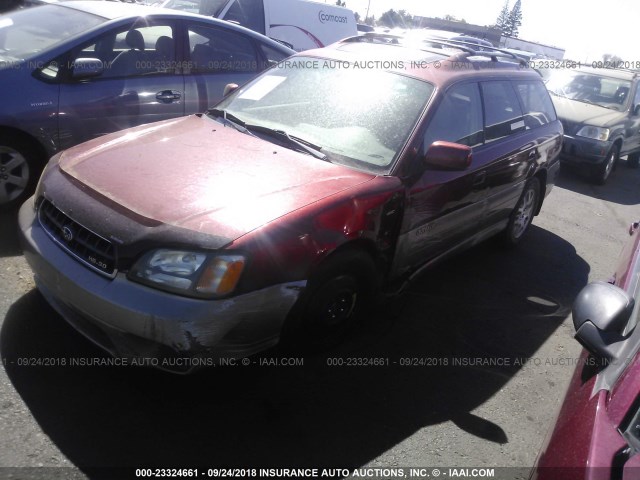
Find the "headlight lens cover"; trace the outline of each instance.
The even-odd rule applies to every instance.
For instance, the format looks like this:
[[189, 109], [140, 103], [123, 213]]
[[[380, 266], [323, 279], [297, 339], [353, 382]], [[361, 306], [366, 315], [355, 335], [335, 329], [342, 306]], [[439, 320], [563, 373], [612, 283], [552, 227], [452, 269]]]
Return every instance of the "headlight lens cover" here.
[[591, 126], [583, 126], [575, 135], [602, 141], [607, 141], [610, 132], [608, 128], [599, 127]]
[[215, 298], [232, 293], [238, 283], [246, 262], [245, 256], [237, 254], [213, 254], [184, 250], [158, 249], [149, 252], [139, 259], [128, 274], [128, 279], [159, 289], [179, 294], [200, 298]]

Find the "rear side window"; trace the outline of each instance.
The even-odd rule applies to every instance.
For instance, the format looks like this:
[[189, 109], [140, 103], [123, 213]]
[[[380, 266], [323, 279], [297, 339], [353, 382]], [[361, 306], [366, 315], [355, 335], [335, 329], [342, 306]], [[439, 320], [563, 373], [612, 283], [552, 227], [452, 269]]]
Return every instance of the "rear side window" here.
[[265, 21], [263, 0], [236, 0], [234, 2], [225, 15], [224, 19], [228, 21], [236, 22], [245, 27], [265, 35]]
[[523, 113], [517, 96], [510, 81], [489, 81], [481, 83], [485, 113], [485, 136], [487, 142], [499, 139], [525, 130], [525, 123], [523, 117]]
[[258, 72], [258, 65], [256, 52], [250, 39], [233, 31], [214, 28], [197, 24], [188, 26], [189, 46], [193, 71], [203, 73]]
[[266, 64], [264, 65], [264, 69], [277, 64], [281, 61], [287, 58], [288, 56], [280, 51], [265, 44], [260, 43], [259, 45], [266, 60]]
[[556, 115], [553, 107], [552, 102], [546, 89], [542, 83], [538, 81], [519, 81], [514, 83], [524, 109], [524, 116], [525, 128], [530, 129], [535, 128], [556, 120]]
[[466, 145], [473, 147], [483, 143], [483, 122], [481, 102], [477, 83], [469, 83], [451, 87], [445, 94], [436, 112], [429, 125], [424, 138], [424, 150], [426, 151], [434, 141], [448, 141]]

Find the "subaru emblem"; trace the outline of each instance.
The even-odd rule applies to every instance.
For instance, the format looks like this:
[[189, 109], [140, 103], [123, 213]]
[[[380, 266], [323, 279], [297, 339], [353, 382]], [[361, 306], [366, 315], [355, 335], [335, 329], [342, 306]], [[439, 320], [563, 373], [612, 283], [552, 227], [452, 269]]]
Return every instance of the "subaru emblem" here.
[[62, 235], [64, 239], [67, 243], [72, 241], [74, 237], [74, 233], [72, 229], [68, 226], [64, 226], [62, 229]]

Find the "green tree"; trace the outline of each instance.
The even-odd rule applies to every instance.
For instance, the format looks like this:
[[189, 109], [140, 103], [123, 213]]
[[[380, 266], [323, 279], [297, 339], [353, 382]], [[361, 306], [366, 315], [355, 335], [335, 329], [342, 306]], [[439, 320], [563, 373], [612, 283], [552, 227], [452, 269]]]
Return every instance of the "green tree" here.
[[605, 53], [602, 58], [605, 65], [609, 66], [610, 65], [612, 69], [614, 65], [622, 62], [622, 58], [614, 54], [606, 53]]
[[509, 0], [505, 0], [505, 2], [499, 15], [496, 20], [495, 27], [503, 32], [507, 26], [509, 19]]
[[354, 16], [356, 21], [356, 23], [361, 23], [360, 21], [361, 19], [360, 14], [358, 12], [354, 12]]
[[413, 15], [409, 14], [406, 10], [401, 10], [400, 9], [399, 14], [402, 19], [403, 23], [405, 27], [409, 28], [413, 27], [414, 23]]
[[413, 24], [413, 17], [408, 13], [404, 10], [397, 11], [390, 9], [382, 14], [380, 18], [377, 23], [381, 26], [385, 26], [390, 28], [394, 28], [398, 27], [403, 28], [410, 28]]
[[467, 23], [467, 21], [463, 18], [464, 19], [459, 19], [452, 15], [448, 14], [444, 16], [443, 19], [449, 21], [463, 23]]
[[503, 31], [504, 34], [513, 37], [518, 37], [518, 30], [522, 23], [522, 15], [521, 0], [517, 0], [514, 5], [509, 15], [509, 16], [506, 28]]

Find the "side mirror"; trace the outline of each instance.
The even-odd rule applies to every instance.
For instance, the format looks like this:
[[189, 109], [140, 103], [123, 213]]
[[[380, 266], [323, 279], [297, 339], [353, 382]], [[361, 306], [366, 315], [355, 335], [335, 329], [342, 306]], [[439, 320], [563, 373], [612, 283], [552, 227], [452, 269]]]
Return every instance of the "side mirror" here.
[[633, 115], [636, 116], [640, 116], [640, 104], [636, 104], [635, 106], [634, 104]]
[[100, 60], [96, 58], [77, 58], [73, 63], [73, 68], [72, 77], [75, 79], [83, 79], [95, 77], [101, 75], [104, 71], [104, 63]]
[[624, 333], [634, 307], [634, 300], [623, 290], [611, 284], [604, 282], [593, 282], [584, 287], [578, 295], [574, 303], [572, 313], [574, 326], [576, 330], [575, 338], [591, 353], [598, 357], [611, 360], [616, 359], [625, 339], [629, 335]]
[[223, 93], [223, 97], [227, 97], [226, 96], [239, 88], [239, 85], [235, 83], [228, 83], [224, 88]]
[[424, 163], [429, 167], [444, 170], [462, 171], [467, 169], [471, 165], [472, 157], [472, 151], [469, 146], [443, 141], [435, 141], [429, 148], [424, 158]]

